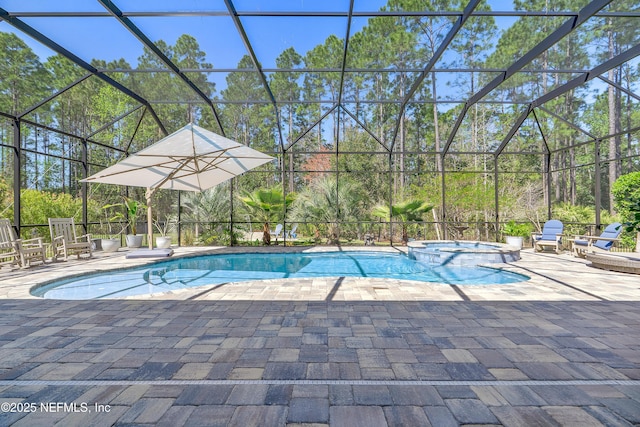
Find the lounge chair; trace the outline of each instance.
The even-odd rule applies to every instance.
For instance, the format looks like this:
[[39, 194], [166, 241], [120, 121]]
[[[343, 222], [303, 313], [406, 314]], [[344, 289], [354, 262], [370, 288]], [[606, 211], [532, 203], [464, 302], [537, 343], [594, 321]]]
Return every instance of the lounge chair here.
[[558, 220], [549, 220], [544, 225], [541, 233], [532, 233], [532, 241], [536, 252], [543, 251], [548, 248], [552, 248], [558, 255], [562, 250], [562, 235], [564, 226], [562, 222]]
[[613, 253], [609, 254], [605, 253], [586, 253], [585, 258], [589, 261], [591, 261], [591, 266], [602, 269], [612, 271], [635, 274], [640, 274], [640, 255], [629, 253]]
[[287, 235], [289, 239], [296, 239], [297, 237], [297, 230], [298, 224], [294, 224], [290, 230], [288, 231], [288, 235]]
[[600, 236], [590, 236], [586, 235], [578, 236], [570, 240], [572, 244], [572, 251], [575, 256], [584, 258], [587, 253], [600, 252], [606, 253], [610, 251], [616, 241], [620, 241], [619, 236], [622, 230], [622, 225], [616, 222], [607, 226]]
[[53, 258], [55, 262], [60, 256], [66, 261], [70, 255], [77, 255], [79, 260], [81, 254], [88, 254], [90, 259], [92, 256], [92, 246], [91, 235], [87, 234], [79, 236], [76, 235], [76, 230], [75, 223], [73, 218], [48, 218], [54, 255]]
[[17, 264], [21, 267], [25, 268], [31, 266], [33, 261], [37, 261], [45, 263], [46, 259], [46, 250], [42, 238], [24, 239], [18, 239], [9, 220], [4, 218], [0, 220], [0, 264], [4, 265], [8, 264], [12, 266]]
[[279, 237], [281, 237], [283, 232], [283, 225], [281, 224], [277, 224], [275, 230], [270, 230], [271, 238], [274, 238], [277, 244], [277, 242]]

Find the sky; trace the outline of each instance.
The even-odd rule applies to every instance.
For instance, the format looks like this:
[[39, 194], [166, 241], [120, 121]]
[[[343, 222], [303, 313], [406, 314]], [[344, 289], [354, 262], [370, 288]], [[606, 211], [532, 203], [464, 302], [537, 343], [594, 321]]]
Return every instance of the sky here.
[[[97, 56], [107, 61], [124, 58], [134, 67], [142, 51], [142, 45], [130, 32], [112, 18], [61, 18], [21, 17], [25, 22], [44, 34], [56, 40], [87, 62]], [[283, 17], [255, 17], [243, 16], [241, 21], [260, 61], [265, 68], [275, 68], [275, 59], [279, 53], [292, 46], [302, 55], [332, 34], [344, 39], [348, 19], [340, 17], [310, 17], [291, 19]], [[234, 68], [242, 56], [247, 52], [230, 18], [218, 16], [201, 17], [131, 17], [132, 21], [154, 41], [161, 39], [172, 45], [181, 34], [188, 33], [193, 35], [207, 54], [207, 61], [217, 68]], [[234, 0], [235, 9], [240, 12], [279, 11], [312, 12], [335, 11], [348, 12], [349, 0]], [[114, 0], [115, 4], [124, 12], [193, 11], [226, 12], [226, 7], [223, 0], [153, 0]], [[30, 12], [57, 11], [106, 12], [97, 0], [0, 0], [0, 7], [10, 11]], [[43, 60], [55, 53], [12, 28], [9, 24], [1, 22], [0, 31], [10, 31], [20, 35]], [[377, 11], [386, 4], [386, 0], [354, 0], [354, 12]], [[495, 10], [513, 10], [509, 1], [489, 0]], [[367, 18], [353, 18], [351, 33], [359, 32], [366, 23]]]
[[[142, 43], [123, 26], [111, 17], [20, 17], [22, 21], [54, 40], [88, 63], [95, 58], [111, 61], [124, 58], [134, 69], [143, 50]], [[174, 16], [170, 17], [131, 17], [132, 22], [146, 34], [152, 41], [163, 40], [172, 46], [182, 34], [188, 33], [196, 38], [202, 51], [207, 52], [206, 61], [216, 68], [228, 69], [235, 68], [242, 57], [247, 54], [247, 50], [231, 18], [227, 16]], [[258, 59], [264, 68], [276, 68], [275, 59], [283, 51], [292, 46], [302, 55], [315, 46], [324, 42], [329, 35], [334, 34], [341, 38], [346, 35], [347, 19], [338, 17], [308, 17], [293, 19], [282, 17], [249, 17], [240, 18]], [[261, 11], [269, 7], [268, 11], [315, 11], [348, 10], [348, 0], [291, 0], [278, 2], [261, 0], [235, 0], [237, 11]], [[227, 12], [223, 0], [142, 1], [138, 0], [115, 0], [115, 4], [123, 11], [222, 11]], [[0, 0], [0, 7], [9, 11], [32, 12], [68, 11], [101, 12], [106, 11], [97, 1], [81, 0], [28, 0]], [[25, 41], [43, 62], [56, 53], [4, 22], [0, 22], [0, 31], [12, 32]], [[357, 0], [355, 5], [361, 5], [360, 10], [377, 10], [384, 4], [385, 0]], [[225, 74], [212, 73], [209, 78], [214, 81], [218, 90], [225, 86]], [[360, 28], [352, 24], [352, 32], [360, 30], [365, 21], [360, 19]]]
[[[108, 61], [123, 57], [134, 66], [142, 51], [142, 46], [136, 38], [113, 18], [62, 18], [22, 17], [22, 20], [44, 34], [52, 37], [88, 63], [99, 51], [100, 58]], [[233, 22], [229, 17], [211, 16], [201, 17], [131, 17], [132, 21], [154, 41], [162, 39], [171, 45], [183, 33], [192, 34], [198, 41], [202, 50], [207, 52], [207, 61], [219, 68], [233, 68], [247, 51], [238, 35]], [[300, 18], [295, 20], [279, 17], [242, 17], [242, 22], [258, 56], [264, 67], [275, 67], [275, 56], [292, 45], [302, 54], [316, 45], [323, 42], [330, 33], [344, 38], [346, 29], [347, 18]], [[266, 10], [265, 4], [269, 6], [269, 11], [289, 10], [296, 11], [348, 11], [348, 0], [294, 0], [282, 1], [235, 0], [237, 11], [255, 11]], [[115, 0], [115, 4], [123, 11], [227, 11], [222, 0], [209, 1], [199, 0], [163, 1]], [[0, 0], [0, 7], [10, 11], [32, 12], [39, 11], [67, 11], [102, 12], [106, 11], [97, 1], [83, 0], [28, 0]], [[53, 52], [36, 42], [27, 42], [42, 59], [51, 56]], [[384, 4], [384, 0], [359, 0], [356, 4], [366, 4], [376, 11]], [[0, 31], [9, 31], [22, 35], [5, 22], [0, 25]]]
[[[110, 61], [124, 58], [134, 69], [143, 50], [142, 43], [113, 17], [20, 17], [24, 22], [55, 40], [88, 63], [94, 58]], [[286, 49], [293, 46], [299, 54], [303, 55], [312, 48], [323, 43], [331, 33], [344, 39], [347, 26], [347, 17], [300, 17], [296, 18], [243, 16], [241, 20], [247, 35], [263, 68], [276, 68], [275, 58]], [[188, 33], [196, 38], [202, 51], [206, 52], [206, 61], [219, 69], [233, 69], [247, 52], [231, 18], [227, 16], [172, 16], [168, 17], [130, 17], [132, 21], [153, 41], [161, 39], [171, 45], [183, 34]], [[350, 0], [233, 0], [238, 12], [279, 11], [319, 12], [326, 11], [348, 11]], [[174, 11], [193, 11], [226, 12], [226, 7], [223, 0], [153, 0], [113, 0], [122, 11], [135, 12]], [[97, 0], [0, 0], [0, 7], [9, 11], [34, 12], [65, 11], [106, 12]], [[12, 27], [6, 22], [0, 21], [0, 31], [13, 32], [23, 39], [43, 61], [55, 53]], [[354, 0], [355, 12], [378, 11], [387, 0]], [[218, 94], [226, 85], [226, 73], [209, 73], [209, 79], [215, 83]], [[513, 10], [512, 2], [503, 0], [488, 0], [492, 10]], [[355, 17], [352, 21], [351, 34], [360, 31], [367, 22], [367, 17]], [[506, 28], [518, 18], [512, 17], [495, 18], [499, 28]]]

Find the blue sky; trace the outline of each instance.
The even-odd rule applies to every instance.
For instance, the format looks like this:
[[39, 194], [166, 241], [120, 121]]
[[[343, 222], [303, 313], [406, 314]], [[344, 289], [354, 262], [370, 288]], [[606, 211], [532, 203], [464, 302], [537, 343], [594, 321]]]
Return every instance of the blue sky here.
[[[142, 44], [124, 27], [111, 17], [59, 17], [55, 18], [23, 17], [23, 21], [56, 41], [87, 62], [97, 58], [109, 61], [123, 58], [134, 67], [143, 51]], [[170, 17], [131, 17], [132, 21], [153, 41], [161, 39], [172, 46], [181, 34], [188, 33], [195, 37], [201, 48], [207, 54], [206, 60], [218, 69], [233, 69], [247, 52], [231, 18], [227, 16], [174, 16]], [[315, 46], [323, 43], [331, 33], [342, 39], [346, 34], [347, 19], [343, 17], [302, 17], [296, 18], [243, 16], [241, 20], [257, 56], [264, 68], [276, 68], [275, 59], [283, 51], [292, 46], [302, 55]], [[303, 12], [348, 11], [350, 0], [234, 0], [237, 11], [298, 11]], [[223, 0], [154, 0], [113, 0], [122, 11], [141, 12], [166, 11], [188, 11], [192, 10], [226, 12], [226, 7]], [[0, 7], [10, 11], [34, 12], [65, 11], [106, 12], [96, 0], [0, 0]], [[0, 31], [13, 32], [23, 39], [43, 61], [55, 53], [16, 30], [5, 22], [0, 22]], [[377, 11], [385, 4], [387, 0], [355, 0], [354, 7], [356, 12]], [[514, 10], [511, 1], [489, 0], [493, 10]], [[215, 82], [218, 93], [226, 86], [224, 73], [210, 73], [210, 80]], [[367, 22], [367, 18], [357, 17], [352, 20], [351, 34], [360, 31]], [[512, 17], [495, 18], [500, 29], [510, 26], [518, 18]], [[496, 42], [500, 32], [496, 32]]]
[[[24, 21], [44, 34], [53, 38], [87, 62], [96, 57], [109, 61], [124, 58], [134, 67], [143, 47], [134, 36], [112, 18], [57, 18], [23, 17]], [[332, 33], [341, 38], [345, 36], [347, 22], [346, 18], [324, 17], [309, 17], [292, 19], [279, 17], [241, 17], [243, 24], [258, 57], [264, 67], [269, 68], [275, 67], [275, 57], [288, 47], [294, 46], [301, 55], [323, 41]], [[192, 34], [207, 54], [207, 60], [217, 68], [234, 68], [246, 51], [230, 17], [132, 17], [132, 21], [154, 41], [161, 39], [172, 45], [184, 33]], [[315, 11], [348, 11], [350, 0], [234, 0], [237, 11]], [[156, 0], [152, 1], [132, 0], [114, 0], [115, 4], [122, 10], [131, 12], [178, 11], [227, 11], [223, 0]], [[0, 7], [10, 11], [33, 12], [56, 11], [105, 12], [104, 8], [95, 0], [0, 0]], [[0, 25], [0, 31], [10, 31], [20, 35], [43, 60], [54, 53], [50, 50], [16, 31], [3, 21]], [[353, 9], [357, 12], [377, 11], [386, 4], [386, 0], [355, 0]], [[511, 2], [490, 0], [494, 9], [512, 10]], [[365, 18], [353, 19], [351, 33], [359, 31], [366, 22]]]
[[[138, 57], [142, 52], [142, 44], [113, 18], [57, 18], [23, 17], [22, 20], [44, 34], [53, 38], [87, 62], [95, 56], [108, 61], [123, 58], [135, 66]], [[154, 41], [162, 39], [171, 45], [183, 33], [192, 34], [198, 41], [202, 50], [207, 52], [207, 60], [218, 68], [234, 68], [246, 51], [230, 17], [205, 17], [135, 17], [131, 20]], [[302, 54], [316, 45], [323, 42], [330, 33], [342, 38], [346, 35], [346, 18], [308, 18], [292, 19], [273, 17], [243, 17], [242, 22], [264, 67], [274, 67], [275, 56], [292, 45]], [[348, 10], [348, 0], [293, 0], [285, 1], [235, 0], [235, 4], [238, 11], [282, 10], [305, 11]], [[124, 11], [227, 11], [222, 0], [208, 1], [199, 0], [163, 1], [153, 1], [115, 0], [115, 4]], [[32, 12], [37, 11], [68, 11], [105, 12], [104, 8], [96, 1], [82, 0], [28, 0], [0, 0], [0, 7], [10, 11]], [[43, 60], [54, 53], [3, 22], [0, 26], [0, 31], [10, 31], [20, 35]], [[378, 10], [385, 2], [381, 0], [366, 0], [367, 10]], [[355, 4], [366, 4], [361, 0]]]
[[[111, 61], [123, 58], [135, 68], [139, 57], [143, 51], [142, 44], [125, 28], [111, 17], [21, 17], [24, 22], [60, 44], [88, 63], [95, 58]], [[131, 17], [132, 21], [153, 41], [161, 39], [171, 45], [183, 34], [188, 33], [195, 37], [201, 48], [207, 54], [206, 60], [217, 68], [235, 68], [240, 60], [247, 52], [231, 18], [223, 16], [174, 17]], [[347, 22], [346, 18], [326, 17], [308, 17], [293, 19], [281, 17], [242, 17], [242, 23], [258, 58], [264, 68], [275, 68], [275, 58], [283, 51], [292, 46], [302, 55], [315, 46], [324, 42], [329, 35], [334, 34], [341, 38], [345, 37]], [[237, 11], [318, 11], [348, 11], [348, 0], [292, 0], [275, 2], [270, 0], [235, 0]], [[116, 0], [115, 4], [123, 11], [227, 11], [222, 0], [143, 1], [135, 0]], [[59, 11], [104, 12], [104, 8], [96, 1], [82, 0], [28, 0], [0, 0], [0, 7], [10, 11], [30, 12]], [[43, 61], [56, 53], [4, 22], [0, 22], [0, 31], [13, 32], [23, 39]], [[376, 11], [385, 4], [386, 0], [356, 0], [356, 9], [363, 11]], [[215, 82], [219, 92], [225, 85], [225, 74], [212, 73], [209, 78]], [[352, 32], [359, 31], [366, 20], [360, 20], [360, 28], [352, 24]]]

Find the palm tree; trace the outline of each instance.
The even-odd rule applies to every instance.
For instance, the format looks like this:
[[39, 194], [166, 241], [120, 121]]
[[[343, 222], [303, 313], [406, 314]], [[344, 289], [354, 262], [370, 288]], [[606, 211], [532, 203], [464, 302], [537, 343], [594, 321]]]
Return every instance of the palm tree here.
[[231, 204], [228, 196], [229, 192], [229, 188], [228, 184], [222, 184], [209, 189], [201, 193], [189, 192], [184, 192], [182, 199], [182, 205], [184, 209], [185, 221], [194, 223], [194, 232], [196, 240], [200, 240], [202, 234], [205, 239], [215, 233], [215, 223], [223, 223], [229, 221], [231, 209]]
[[391, 205], [391, 210], [389, 205], [378, 205], [373, 208], [372, 213], [374, 216], [391, 221], [392, 217], [398, 219], [402, 225], [402, 243], [405, 244], [408, 242], [407, 227], [407, 222], [421, 221], [423, 214], [432, 210], [434, 207], [421, 200], [415, 199], [413, 200], [408, 200]]
[[328, 224], [328, 243], [335, 244], [339, 243], [340, 233], [340, 224], [348, 222], [361, 220], [365, 212], [366, 193], [360, 184], [344, 177], [337, 186], [335, 177], [323, 177], [315, 181], [306, 189], [298, 195], [292, 211], [292, 217], [301, 222], [316, 224], [316, 235], [319, 236], [318, 224]]
[[258, 189], [239, 198], [244, 204], [249, 214], [254, 218], [263, 223], [263, 245], [270, 245], [271, 238], [270, 229], [270, 223], [279, 220], [283, 215], [287, 207], [292, 203], [295, 198], [295, 193], [288, 193], [285, 197], [281, 188], [273, 188], [271, 189]]

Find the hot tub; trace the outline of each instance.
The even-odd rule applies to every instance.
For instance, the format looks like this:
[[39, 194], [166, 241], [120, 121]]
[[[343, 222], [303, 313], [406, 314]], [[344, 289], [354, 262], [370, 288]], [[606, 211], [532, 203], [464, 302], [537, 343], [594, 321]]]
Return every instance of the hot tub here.
[[409, 242], [408, 247], [408, 253], [409, 257], [421, 262], [432, 265], [467, 266], [473, 266], [481, 264], [487, 264], [513, 262], [520, 259], [520, 250], [514, 246], [498, 243], [475, 241], [449, 240], [428, 240], [426, 241], [417, 241]]

